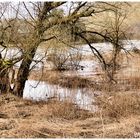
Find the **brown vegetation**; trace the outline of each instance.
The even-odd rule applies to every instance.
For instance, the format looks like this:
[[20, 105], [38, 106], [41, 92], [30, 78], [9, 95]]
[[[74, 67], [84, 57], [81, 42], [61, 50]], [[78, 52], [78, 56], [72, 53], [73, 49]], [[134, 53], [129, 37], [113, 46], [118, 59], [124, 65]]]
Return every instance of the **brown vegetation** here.
[[103, 119], [106, 115], [107, 116], [111, 118], [115, 118], [117, 119], [122, 117], [126, 117], [134, 115], [140, 115], [140, 100], [139, 96], [140, 97], [139, 93], [135, 92], [130, 93], [128, 92], [118, 92], [116, 93], [109, 93], [109, 95], [107, 94], [102, 95], [104, 96], [99, 96], [97, 99], [97, 103], [102, 112], [101, 112], [103, 116]]
[[[20, 52], [22, 52], [21, 56], [14, 59], [7, 60], [0, 55], [0, 89], [2, 93], [8, 92], [5, 94], [0, 94], [0, 137], [7, 138], [88, 138], [118, 138], [131, 138], [140, 137], [140, 72], [140, 50], [136, 48], [133, 49], [130, 54], [126, 51], [122, 53], [124, 47], [121, 39], [126, 39], [125, 33], [126, 29], [120, 27], [126, 17], [126, 13], [122, 14], [123, 11], [119, 11], [116, 6], [120, 7], [127, 4], [125, 3], [104, 3], [100, 2], [91, 5], [86, 2], [80, 2], [76, 5], [72, 3], [71, 8], [76, 8], [68, 10], [70, 11], [69, 15], [65, 15], [61, 10], [57, 12], [58, 7], [66, 3], [64, 2], [54, 2], [32, 3], [38, 10], [34, 18], [23, 1], [23, 5], [31, 20], [29, 20], [26, 16], [22, 19], [29, 30], [22, 33], [20, 25], [18, 22], [19, 11], [20, 7], [15, 10], [16, 14], [16, 18], [12, 20], [7, 19], [2, 12], [2, 17], [7, 21], [6, 28], [1, 27], [2, 39], [1, 45], [5, 50], [9, 44], [21, 48]], [[19, 98], [23, 96], [23, 92], [25, 85], [25, 83], [28, 79], [45, 81], [52, 85], [58, 85], [65, 88], [74, 89], [85, 88], [91, 91], [94, 96], [91, 105], [96, 107], [96, 110], [85, 110], [79, 107], [78, 105], [71, 102], [74, 98], [72, 95], [69, 99], [61, 101], [56, 96], [48, 98], [48, 101], [35, 101]], [[92, 59], [97, 60], [100, 65], [98, 73], [94, 74], [89, 77], [83, 76], [79, 76], [74, 69], [79, 69], [79, 61], [81, 61], [82, 57], [79, 51], [73, 55], [67, 52], [68, 46], [74, 45], [81, 41], [89, 46], [94, 56]], [[104, 11], [110, 11], [110, 8], [113, 13], [110, 18], [115, 20], [104, 22], [103, 28], [100, 32], [90, 28], [90, 30], [86, 30], [83, 25], [79, 27], [80, 19], [86, 18], [92, 15], [93, 16]], [[44, 58], [48, 61], [51, 61], [54, 65], [54, 70], [49, 70], [43, 69], [43, 71], [30, 69], [31, 63], [33, 62], [38, 63], [42, 61], [34, 60], [34, 57], [40, 44], [46, 42], [48, 43], [48, 44]], [[105, 41], [107, 41], [111, 43], [113, 47], [113, 52], [104, 54], [90, 43], [93, 41], [90, 34], [100, 36]], [[8, 82], [10, 78], [8, 74], [15, 64], [22, 60], [22, 61], [20, 66], [15, 73], [17, 74], [16, 79], [14, 79], [14, 89], [9, 89], [11, 83]], [[47, 51], [51, 45], [56, 49], [50, 56], [46, 57]], [[85, 56], [85, 59], [91, 59], [91, 56]], [[1, 19], [1, 24], [5, 25], [5, 23]], [[10, 38], [11, 34], [15, 34], [15, 36]], [[86, 90], [84, 90], [84, 94], [88, 94]], [[77, 37], [81, 39], [76, 42]], [[73, 70], [67, 73], [68, 69]], [[57, 34], [52, 34], [54, 30]], [[74, 95], [73, 90], [70, 94]], [[49, 41], [52, 43], [49, 47]], [[53, 92], [57, 91], [57, 87]], [[2, 37], [4, 33], [5, 38]]]
[[100, 98], [102, 102], [99, 104], [103, 105], [102, 112], [91, 113], [87, 111], [82, 110], [78, 108], [72, 104], [67, 102], [51, 101], [47, 102], [35, 102], [27, 100], [20, 99], [14, 96], [9, 94], [0, 96], [1, 105], [0, 118], [0, 137], [9, 138], [69, 138], [82, 138], [113, 137], [126, 138], [135, 137], [135, 133], [138, 131], [140, 120], [139, 115], [139, 111], [140, 102], [137, 94], [131, 95], [123, 93], [118, 95], [114, 95], [110, 100], [106, 97]]

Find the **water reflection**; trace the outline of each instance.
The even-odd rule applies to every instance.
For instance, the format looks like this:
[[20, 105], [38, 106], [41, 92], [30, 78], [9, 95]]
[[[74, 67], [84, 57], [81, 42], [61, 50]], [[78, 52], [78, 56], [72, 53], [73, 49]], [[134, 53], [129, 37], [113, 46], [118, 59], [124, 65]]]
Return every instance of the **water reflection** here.
[[27, 80], [26, 83], [24, 91], [23, 97], [27, 99], [30, 99], [38, 101], [43, 100], [47, 101], [50, 98], [55, 97], [59, 99], [60, 101], [67, 100], [73, 103], [78, 105], [80, 108], [88, 110], [95, 111], [96, 109], [97, 108], [93, 105], [92, 104], [94, 101], [94, 96], [93, 91], [86, 89], [73, 89], [63, 88], [57, 85], [51, 85], [43, 81], [40, 82], [32, 80]]

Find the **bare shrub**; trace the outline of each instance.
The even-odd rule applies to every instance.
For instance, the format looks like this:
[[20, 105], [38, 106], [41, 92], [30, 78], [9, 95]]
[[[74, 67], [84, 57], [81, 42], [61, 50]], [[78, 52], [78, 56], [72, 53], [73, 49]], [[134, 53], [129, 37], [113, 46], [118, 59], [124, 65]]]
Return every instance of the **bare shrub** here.
[[70, 64], [74, 69], [79, 70], [77, 69], [82, 69], [82, 66], [80, 66], [80, 63], [82, 59], [82, 53], [81, 55], [80, 50], [78, 50], [72, 53], [70, 53]]
[[59, 52], [55, 50], [56, 51], [54, 51], [48, 56], [47, 61], [51, 61], [53, 64], [53, 69], [56, 70], [66, 70], [67, 68], [67, 64], [66, 64], [69, 58], [69, 54], [61, 52]]
[[76, 70], [81, 68], [80, 64], [81, 58], [82, 60], [82, 55], [79, 50], [74, 51], [74, 50], [69, 49], [55, 48], [51, 50], [53, 51], [48, 55], [47, 61], [48, 61], [52, 62], [53, 66], [54, 71], [55, 70], [60, 70], [58, 71], [65, 70]]

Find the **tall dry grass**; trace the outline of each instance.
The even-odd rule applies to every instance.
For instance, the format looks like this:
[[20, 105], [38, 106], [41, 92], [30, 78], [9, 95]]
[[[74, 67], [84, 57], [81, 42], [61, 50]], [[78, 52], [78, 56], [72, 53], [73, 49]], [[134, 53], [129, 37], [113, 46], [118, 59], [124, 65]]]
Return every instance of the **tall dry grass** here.
[[96, 101], [98, 105], [99, 109], [104, 117], [116, 118], [118, 119], [122, 117], [129, 117], [131, 115], [140, 115], [140, 94], [136, 93], [126, 93], [121, 92], [119, 93], [112, 93], [112, 95], [106, 94], [97, 98], [96, 97]]
[[84, 119], [89, 118], [93, 116], [93, 114], [88, 111], [80, 109], [77, 105], [75, 105], [72, 103], [68, 101], [50, 101], [52, 102], [47, 105], [49, 105], [48, 109], [50, 110], [48, 110], [50, 113], [51, 114], [50, 117], [53, 118], [53, 117], [56, 118], [56, 117], [68, 120], [80, 119]]

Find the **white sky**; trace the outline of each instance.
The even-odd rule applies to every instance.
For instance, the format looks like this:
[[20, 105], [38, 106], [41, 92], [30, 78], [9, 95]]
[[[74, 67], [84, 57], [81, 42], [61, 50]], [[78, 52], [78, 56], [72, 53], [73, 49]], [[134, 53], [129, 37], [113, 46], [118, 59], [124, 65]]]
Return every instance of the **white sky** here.
[[[4, 15], [4, 17], [8, 18], [6, 17], [10, 18], [8, 17], [13, 18], [14, 18], [16, 14], [15, 10], [13, 10], [18, 8], [18, 6], [19, 2], [20, 2], [20, 3], [21, 5], [20, 6], [19, 13], [22, 13], [20, 14], [27, 17], [28, 15], [28, 13], [24, 7], [23, 5], [22, 7], [22, 3], [24, 1], [21, 1], [22, 2], [19, 1], [11, 1], [12, 5], [14, 8], [15, 9], [11, 8], [10, 4], [9, 7], [8, 5], [6, 11]], [[58, 8], [62, 8], [63, 9], [65, 14], [68, 13], [69, 5], [70, 7], [70, 2], [66, 2], [68, 3], [64, 4]], [[30, 11], [30, 13], [31, 11], [33, 15], [32, 4], [29, 3], [29, 1], [26, 3], [25, 1], [26, 5]], [[6, 6], [1, 6], [0, 9], [0, 11], [2, 11], [6, 8], [3, 8]], [[1, 3], [9, 3], [5, 1], [4, 1]]]

